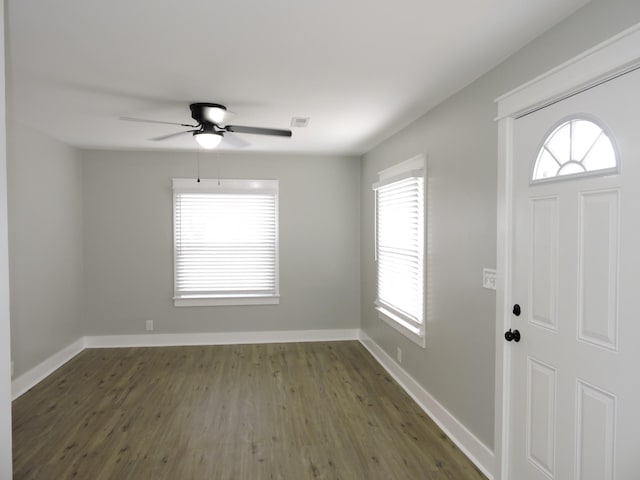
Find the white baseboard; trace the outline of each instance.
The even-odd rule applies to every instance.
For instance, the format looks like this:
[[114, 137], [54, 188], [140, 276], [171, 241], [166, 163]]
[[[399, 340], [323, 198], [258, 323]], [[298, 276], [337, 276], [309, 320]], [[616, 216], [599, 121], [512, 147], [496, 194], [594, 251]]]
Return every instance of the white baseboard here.
[[81, 338], [56, 353], [41, 363], [19, 376], [12, 380], [11, 388], [12, 398], [13, 401], [48, 376], [85, 349], [84, 338]]
[[495, 460], [494, 453], [437, 401], [368, 336], [358, 329], [338, 329], [336, 330], [315, 330], [247, 332], [159, 334], [89, 336], [81, 338], [22, 375], [12, 381], [12, 399], [16, 399], [86, 348], [108, 348], [170, 346], [245, 344], [359, 340], [380, 364], [487, 477], [492, 480]]
[[339, 329], [337, 330], [315, 330], [281, 331], [241, 332], [177, 333], [173, 334], [151, 334], [92, 336], [85, 337], [86, 348], [147, 347], [158, 346], [177, 346], [247, 344], [304, 342], [353, 340], [359, 340], [359, 329]]
[[360, 341], [378, 362], [416, 402], [431, 419], [435, 422], [460, 449], [490, 480], [494, 478], [493, 474], [495, 462], [495, 454], [459, 421], [427, 391], [403, 369], [380, 347], [364, 332], [360, 330]]
[[16, 399], [86, 348], [109, 348], [132, 347], [208, 345], [305, 342], [359, 340], [359, 329], [338, 329], [333, 330], [268, 331], [258, 332], [236, 332], [214, 333], [118, 335], [104, 336], [91, 336], [83, 337], [58, 352], [20, 376], [12, 380], [12, 400]]

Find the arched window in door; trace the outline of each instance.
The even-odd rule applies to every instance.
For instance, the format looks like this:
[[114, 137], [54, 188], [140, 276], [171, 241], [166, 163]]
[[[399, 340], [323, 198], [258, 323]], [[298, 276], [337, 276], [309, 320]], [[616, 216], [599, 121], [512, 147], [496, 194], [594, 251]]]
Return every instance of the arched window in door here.
[[610, 137], [603, 128], [592, 120], [581, 118], [573, 118], [561, 123], [548, 135], [539, 151], [532, 173], [532, 182], [541, 181], [576, 175], [613, 173], [618, 171], [618, 157]]

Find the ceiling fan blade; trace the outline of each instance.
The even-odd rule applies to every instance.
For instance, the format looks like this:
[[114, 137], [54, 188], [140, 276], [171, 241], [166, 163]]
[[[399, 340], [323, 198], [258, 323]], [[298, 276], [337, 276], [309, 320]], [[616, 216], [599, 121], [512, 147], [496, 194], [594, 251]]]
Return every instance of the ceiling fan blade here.
[[198, 131], [197, 129], [195, 130], [191, 130], [179, 132], [174, 133], [157, 137], [149, 139], [152, 141], [159, 141], [168, 139], [174, 137], [189, 133], [192, 133]]
[[148, 119], [143, 119], [132, 117], [121, 116], [119, 119], [125, 121], [144, 123], [164, 124], [169, 125], [174, 125], [188, 127], [196, 128], [197, 125], [186, 124], [180, 123], [161, 121]]
[[244, 126], [234, 125], [228, 125], [223, 128], [229, 132], [242, 133], [277, 136], [290, 137], [292, 136], [291, 130], [272, 129], [266, 128]]
[[245, 148], [251, 145], [250, 143], [245, 140], [234, 134], [229, 132], [225, 132], [223, 136], [223, 145], [236, 148]]

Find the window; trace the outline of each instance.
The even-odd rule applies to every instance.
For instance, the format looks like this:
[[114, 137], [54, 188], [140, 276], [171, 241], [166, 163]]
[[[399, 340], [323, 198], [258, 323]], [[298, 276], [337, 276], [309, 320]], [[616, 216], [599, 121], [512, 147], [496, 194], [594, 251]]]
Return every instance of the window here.
[[582, 174], [616, 172], [618, 165], [616, 153], [612, 143], [609, 137], [600, 126], [592, 121], [581, 118], [574, 118], [563, 122], [550, 133], [540, 149], [534, 167], [532, 177], [533, 182], [542, 181], [562, 177]]
[[278, 180], [213, 180], [173, 179], [174, 201], [174, 302], [176, 306], [267, 304], [278, 303]]
[[420, 156], [379, 173], [379, 182], [373, 185], [375, 193], [375, 249], [377, 268], [377, 296], [375, 305], [381, 319], [418, 344], [424, 346], [424, 180], [425, 175], [424, 158]]

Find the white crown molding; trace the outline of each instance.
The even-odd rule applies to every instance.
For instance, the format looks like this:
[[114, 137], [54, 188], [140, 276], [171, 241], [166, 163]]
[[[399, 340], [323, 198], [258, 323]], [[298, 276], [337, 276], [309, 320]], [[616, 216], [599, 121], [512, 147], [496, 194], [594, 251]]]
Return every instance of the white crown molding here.
[[488, 479], [493, 480], [493, 473], [495, 461], [494, 453], [470, 431], [452, 414], [398, 364], [378, 345], [364, 332], [360, 330], [360, 342], [371, 354], [375, 359], [396, 381], [405, 391], [479, 469]]

